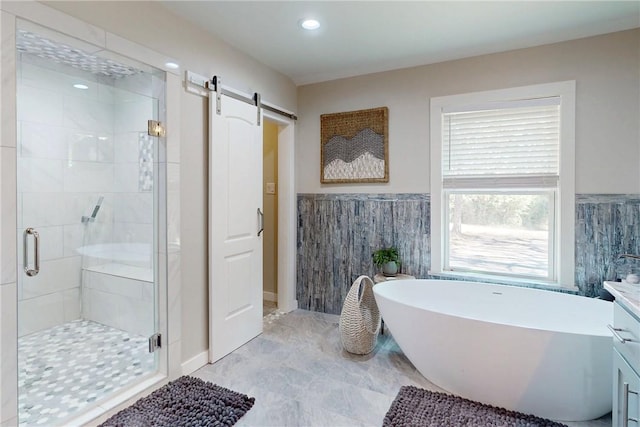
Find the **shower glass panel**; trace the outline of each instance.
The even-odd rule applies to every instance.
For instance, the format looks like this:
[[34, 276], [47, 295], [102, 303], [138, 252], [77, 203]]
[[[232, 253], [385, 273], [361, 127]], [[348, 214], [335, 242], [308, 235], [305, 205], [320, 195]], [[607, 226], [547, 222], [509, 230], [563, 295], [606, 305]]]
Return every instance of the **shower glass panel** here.
[[161, 120], [164, 98], [164, 73], [117, 58], [112, 53], [71, 46], [68, 38], [17, 30], [18, 207], [18, 285], [19, 421], [21, 425], [58, 425], [152, 375], [158, 370], [158, 352], [149, 353], [149, 339], [157, 330], [158, 289], [157, 244], [160, 145], [158, 138], [147, 135], [147, 120]]

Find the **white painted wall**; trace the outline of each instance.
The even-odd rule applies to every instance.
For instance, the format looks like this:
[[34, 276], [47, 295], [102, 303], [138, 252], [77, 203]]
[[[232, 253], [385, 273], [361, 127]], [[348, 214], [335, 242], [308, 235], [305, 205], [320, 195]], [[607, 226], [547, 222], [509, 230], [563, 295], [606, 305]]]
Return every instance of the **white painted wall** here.
[[[640, 193], [640, 30], [636, 29], [607, 35], [406, 69], [368, 75], [298, 87], [298, 131], [296, 153], [297, 193], [384, 192], [429, 192], [429, 101], [431, 97], [576, 79], [576, 193]], [[320, 185], [320, 114], [379, 107], [389, 106], [389, 154], [390, 180], [388, 184]]]
[[[296, 111], [296, 86], [287, 78], [170, 12], [156, 2], [64, 2], [52, 1], [45, 4], [132, 41], [175, 58], [183, 68], [205, 76], [221, 75], [225, 84], [249, 93], [260, 92], [263, 99], [292, 111]], [[181, 111], [181, 127], [180, 131], [181, 147], [181, 204], [182, 302], [182, 361], [187, 361], [208, 349], [208, 314], [207, 295], [208, 278], [207, 255], [207, 165], [208, 151], [207, 146], [208, 116], [207, 99], [182, 91], [180, 95]]]

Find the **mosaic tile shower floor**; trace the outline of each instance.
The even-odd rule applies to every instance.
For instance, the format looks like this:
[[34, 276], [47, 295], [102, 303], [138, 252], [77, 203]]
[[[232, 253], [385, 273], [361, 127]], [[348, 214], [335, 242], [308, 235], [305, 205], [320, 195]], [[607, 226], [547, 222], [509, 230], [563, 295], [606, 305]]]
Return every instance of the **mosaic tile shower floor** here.
[[130, 335], [129, 333], [91, 321], [78, 320], [19, 338], [19, 377], [18, 381], [19, 395], [19, 418], [21, 426], [34, 425], [48, 426], [61, 423], [66, 418], [105, 396], [126, 385], [137, 378], [155, 370], [155, 355], [148, 353], [148, 342], [146, 337]]

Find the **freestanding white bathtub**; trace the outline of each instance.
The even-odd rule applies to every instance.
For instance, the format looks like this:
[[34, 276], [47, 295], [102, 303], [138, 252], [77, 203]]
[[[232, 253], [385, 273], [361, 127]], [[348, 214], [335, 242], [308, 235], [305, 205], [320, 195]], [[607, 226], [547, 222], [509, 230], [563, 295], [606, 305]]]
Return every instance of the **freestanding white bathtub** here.
[[583, 421], [599, 417], [612, 410], [612, 337], [606, 325], [612, 322], [612, 304], [605, 301], [537, 289], [447, 280], [404, 280], [377, 284], [374, 288], [375, 298], [385, 322], [401, 349], [423, 376], [440, 387], [454, 394], [480, 402], [556, 420]]

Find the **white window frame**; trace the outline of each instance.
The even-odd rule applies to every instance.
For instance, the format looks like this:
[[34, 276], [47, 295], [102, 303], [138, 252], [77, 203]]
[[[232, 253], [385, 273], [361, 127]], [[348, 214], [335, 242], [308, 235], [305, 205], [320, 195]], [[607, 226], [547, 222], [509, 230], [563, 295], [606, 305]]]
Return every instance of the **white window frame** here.
[[[574, 257], [575, 249], [575, 96], [576, 81], [564, 81], [551, 83], [430, 98], [430, 177], [431, 205], [431, 274], [456, 277], [506, 280], [516, 282], [536, 283], [566, 288], [575, 289], [575, 261]], [[446, 207], [444, 201], [442, 161], [442, 112], [471, 105], [543, 98], [560, 96], [560, 140], [559, 173], [556, 207], [556, 244], [554, 253], [556, 270], [555, 279], [550, 281], [530, 279], [519, 279], [515, 276], [495, 275], [480, 273], [466, 273], [444, 270], [444, 251], [447, 249], [443, 234]]]

